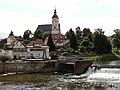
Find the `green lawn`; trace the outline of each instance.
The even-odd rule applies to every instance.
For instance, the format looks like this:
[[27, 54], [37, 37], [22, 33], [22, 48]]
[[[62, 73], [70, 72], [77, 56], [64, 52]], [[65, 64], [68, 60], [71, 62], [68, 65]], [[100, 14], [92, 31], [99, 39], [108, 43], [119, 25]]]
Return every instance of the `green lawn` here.
[[86, 60], [99, 61], [109, 61], [116, 60], [120, 60], [120, 54], [112, 53], [111, 54], [99, 55], [98, 55], [91, 57], [85, 57], [82, 59]]

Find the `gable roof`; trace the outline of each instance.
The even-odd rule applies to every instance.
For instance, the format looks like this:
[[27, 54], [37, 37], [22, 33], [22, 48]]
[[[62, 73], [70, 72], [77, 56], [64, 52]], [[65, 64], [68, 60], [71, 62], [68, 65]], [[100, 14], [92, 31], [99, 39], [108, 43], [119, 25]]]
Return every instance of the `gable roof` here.
[[17, 41], [13, 47], [13, 48], [19, 43], [21, 43], [24, 47], [25, 48], [26, 48], [25, 44], [23, 42], [19, 41]]
[[34, 44], [40, 44], [41, 46], [39, 47], [44, 46], [46, 46], [42, 39], [37, 39], [35, 40], [30, 42], [27, 46], [28, 47], [34, 47]]

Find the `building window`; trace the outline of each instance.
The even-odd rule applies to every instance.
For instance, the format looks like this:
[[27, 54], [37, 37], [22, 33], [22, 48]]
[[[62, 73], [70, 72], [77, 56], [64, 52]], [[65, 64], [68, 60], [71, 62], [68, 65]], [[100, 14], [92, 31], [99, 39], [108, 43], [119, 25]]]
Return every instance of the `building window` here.
[[24, 50], [20, 49], [20, 53], [21, 52]]
[[42, 46], [38, 43], [35, 43], [34, 46], [37, 47]]

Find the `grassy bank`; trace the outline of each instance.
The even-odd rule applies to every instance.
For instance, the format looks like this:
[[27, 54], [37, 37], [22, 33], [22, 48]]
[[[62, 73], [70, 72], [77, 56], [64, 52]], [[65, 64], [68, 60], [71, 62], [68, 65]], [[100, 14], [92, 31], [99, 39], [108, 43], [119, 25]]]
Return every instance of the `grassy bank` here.
[[120, 60], [120, 55], [113, 53], [111, 54], [99, 55], [94, 56], [90, 57], [85, 57], [82, 59], [86, 60], [99, 61], [109, 61], [116, 60]]

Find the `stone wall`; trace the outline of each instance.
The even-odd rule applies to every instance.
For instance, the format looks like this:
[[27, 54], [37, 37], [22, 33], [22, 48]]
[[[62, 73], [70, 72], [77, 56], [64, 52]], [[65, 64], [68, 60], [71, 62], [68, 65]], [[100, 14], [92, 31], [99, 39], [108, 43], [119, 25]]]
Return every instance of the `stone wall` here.
[[74, 73], [77, 74], [82, 74], [86, 72], [88, 68], [92, 63], [92, 61], [76, 61], [75, 64], [74, 69]]
[[14, 62], [0, 63], [0, 73], [4, 72], [7, 73], [14, 73], [14, 72], [18, 73], [22, 72], [25, 73], [40, 72], [47, 72], [56, 71], [55, 65], [56, 67], [56, 62], [55, 61], [49, 62], [51, 61], [29, 61], [23, 62], [25, 61], [21, 62]]
[[16, 62], [12, 62], [0, 63], [0, 73], [4, 73], [2, 72], [9, 73], [27, 73], [42, 72], [51, 72], [55, 71], [53, 72], [58, 71], [58, 72], [60, 71], [69, 73], [70, 72], [74, 72], [76, 74], [81, 74], [85, 73], [88, 68], [92, 63], [92, 61], [75, 61], [75, 63], [76, 64], [72, 65], [61, 64], [54, 60], [55, 61], [28, 61]]

